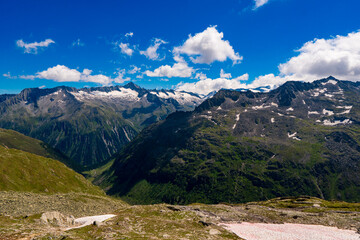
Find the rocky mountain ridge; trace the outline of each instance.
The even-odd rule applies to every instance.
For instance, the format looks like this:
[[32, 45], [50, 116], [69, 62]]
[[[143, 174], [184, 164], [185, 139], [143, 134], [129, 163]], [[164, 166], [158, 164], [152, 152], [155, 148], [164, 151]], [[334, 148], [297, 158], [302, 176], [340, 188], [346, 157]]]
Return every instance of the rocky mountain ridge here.
[[170, 113], [180, 110], [191, 110], [203, 101], [201, 97], [195, 94], [170, 90], [146, 90], [132, 83], [122, 86], [100, 87], [78, 89], [64, 86], [48, 89], [25, 89], [17, 95], [0, 95], [0, 127], [15, 130], [27, 135], [41, 140], [59, 150], [82, 166], [89, 166], [104, 161], [133, 139], [140, 130], [146, 126], [164, 118]]
[[125, 148], [119, 154], [111, 167], [95, 181], [111, 194], [122, 196], [135, 203], [151, 203], [158, 202], [179, 203], [202, 202], [206, 203], [255, 201], [281, 196], [309, 195], [327, 199], [336, 199], [352, 201], [360, 201], [360, 179], [358, 173], [360, 169], [360, 138], [359, 125], [360, 115], [359, 106], [360, 83], [340, 81], [330, 77], [312, 83], [296, 82], [288, 82], [276, 89], [267, 93], [258, 93], [249, 91], [221, 90], [213, 97], [206, 100], [192, 112], [179, 112], [169, 115], [166, 120], [152, 125], [144, 130]]

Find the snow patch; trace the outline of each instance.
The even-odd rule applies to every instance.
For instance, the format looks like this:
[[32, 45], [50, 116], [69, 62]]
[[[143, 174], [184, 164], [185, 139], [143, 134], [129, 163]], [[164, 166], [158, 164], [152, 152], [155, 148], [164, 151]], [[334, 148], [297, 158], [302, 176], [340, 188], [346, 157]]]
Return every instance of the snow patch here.
[[333, 227], [318, 225], [295, 224], [291, 223], [277, 224], [255, 223], [242, 222], [241, 224], [220, 224], [225, 228], [233, 232], [238, 236], [243, 239], [252, 240], [265, 240], [274, 239], [299, 240], [297, 239], [306, 240], [359, 240], [359, 235], [355, 231], [351, 230], [344, 230]]
[[325, 93], [325, 96], [331, 98], [335, 97], [333, 96], [335, 95]]
[[80, 224], [80, 226], [73, 227], [65, 229], [67, 230], [65, 231], [72, 229], [80, 228], [93, 224], [95, 221], [102, 222], [108, 219], [115, 217], [117, 215], [111, 214], [106, 214], [108, 215], [103, 215], [91, 216], [79, 218], [75, 219], [75, 223], [78, 224]]
[[122, 128], [126, 137], [129, 142], [131, 142], [131, 141], [125, 129], [126, 128]]
[[291, 138], [298, 141], [301, 141], [301, 138], [300, 140], [297, 136], [296, 138], [297, 133], [298, 132], [296, 132], [292, 134], [289, 132], [288, 133], [288, 138]]
[[240, 117], [240, 113], [236, 115], [236, 119], [234, 120], [236, 120], [235, 124], [234, 124], [232, 129], [235, 129], [236, 126], [238, 121], [239, 121]]
[[320, 84], [324, 85], [331, 84], [336, 85], [337, 83], [337, 81], [333, 80], [329, 80], [326, 82]]
[[216, 109], [218, 110], [222, 110], [221, 106], [220, 106]]
[[295, 110], [291, 107], [287, 109], [285, 110], [287, 111], [293, 111]]
[[270, 105], [273, 106], [278, 107], [278, 104], [273, 102], [272, 101]]
[[352, 121], [350, 119], [346, 119], [342, 121], [338, 120], [336, 120], [333, 122], [329, 120], [325, 120], [323, 121], [323, 125], [330, 126], [341, 125], [352, 124]]
[[155, 91], [151, 91], [151, 93], [159, 97], [160, 98], [167, 99], [171, 98], [174, 99], [181, 104], [192, 104], [196, 105], [202, 102], [202, 99], [200, 98], [185, 92], [175, 91], [161, 91], [157, 92]]
[[340, 113], [338, 113], [338, 115], [349, 114], [351, 110], [346, 110]]
[[273, 118], [271, 118], [271, 123], [274, 123], [275, 121], [275, 119]]
[[77, 100], [82, 101], [88, 99], [121, 99], [131, 101], [139, 101], [138, 92], [135, 91], [131, 89], [125, 88], [121, 88], [118, 90], [114, 90], [109, 92], [99, 91], [98, 90], [90, 92], [89, 93], [84, 91], [72, 92], [71, 93]]
[[331, 116], [334, 115], [334, 112], [330, 110], [323, 109], [322, 113], [325, 115]]
[[315, 111], [308, 111], [308, 115], [310, 115], [321, 114], [319, 112]]
[[263, 104], [259, 106], [253, 106], [252, 109], [254, 110], [256, 110], [268, 108], [271, 106], [264, 106], [264, 104]]
[[351, 110], [353, 106], [336, 106], [336, 108], [343, 109]]

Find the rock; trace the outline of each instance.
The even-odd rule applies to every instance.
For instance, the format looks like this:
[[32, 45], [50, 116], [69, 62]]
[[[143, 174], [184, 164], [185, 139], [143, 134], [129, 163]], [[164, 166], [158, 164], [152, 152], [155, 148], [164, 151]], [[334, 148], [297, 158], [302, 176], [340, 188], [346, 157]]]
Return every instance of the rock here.
[[104, 224], [98, 221], [94, 221], [93, 224], [95, 226], [99, 227], [100, 226]]
[[168, 209], [174, 211], [180, 211], [180, 209], [173, 206], [167, 206]]
[[66, 217], [62, 214], [59, 212], [53, 211], [51, 212], [46, 212], [41, 215], [40, 220], [43, 224], [54, 224], [60, 226], [64, 225], [68, 226], [70, 225], [74, 225], [75, 221], [74, 216]]
[[199, 220], [201, 221], [198, 222], [204, 226], [209, 226], [212, 224], [204, 221]]
[[210, 229], [209, 231], [210, 235], [217, 235], [221, 233], [219, 230], [215, 229]]

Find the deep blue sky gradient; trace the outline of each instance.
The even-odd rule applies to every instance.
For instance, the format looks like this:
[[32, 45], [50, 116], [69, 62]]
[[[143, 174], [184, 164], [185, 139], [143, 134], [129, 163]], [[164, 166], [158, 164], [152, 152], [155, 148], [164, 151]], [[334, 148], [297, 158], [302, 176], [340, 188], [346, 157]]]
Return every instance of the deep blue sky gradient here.
[[[252, 10], [254, 2], [250, 0], [216, 0], [196, 1], [184, 0], [178, 1], [160, 0], [144, 1], [132, 0], [112, 1], [108, 0], [94, 1], [67, 0], [63, 1], [35, 0], [0, 0], [0, 93], [17, 92], [24, 88], [30, 87], [68, 85], [77, 87], [97, 85], [93, 83], [61, 83], [48, 80], [40, 80], [8, 79], [2, 75], [9, 72], [12, 76], [23, 75], [31, 75], [59, 64], [81, 71], [85, 68], [93, 70], [94, 74], [103, 74], [115, 77], [114, 72], [118, 69], [131, 69], [130, 65], [142, 66], [142, 71], [147, 69], [152, 70], [164, 64], [172, 65], [174, 62], [170, 51], [176, 46], [180, 45], [191, 35], [204, 31], [209, 26], [217, 25], [218, 32], [224, 32], [224, 39], [229, 41], [234, 50], [244, 57], [242, 63], [234, 65], [231, 60], [209, 64], [189, 64], [195, 68], [204, 70], [209, 77], [217, 78], [221, 68], [235, 77], [249, 72], [251, 82], [257, 76], [271, 73], [278, 74], [278, 65], [297, 54], [294, 50], [299, 49], [305, 42], [318, 38], [330, 38], [337, 35], [344, 35], [360, 29], [360, 2], [355, 0], [271, 0], [265, 5], [256, 10]], [[152, 61], [137, 53], [131, 57], [121, 54], [112, 43], [117, 41], [128, 42], [144, 51], [154, 38], [159, 38], [169, 43], [161, 46], [160, 54], [167, 57], [162, 61]], [[149, 88], [171, 88], [181, 81], [186, 82], [197, 81], [193, 79], [171, 78], [165, 82], [158, 78], [145, 77], [141, 80], [135, 79], [138, 85]], [[35, 54], [27, 54], [15, 44], [17, 40], [22, 39], [26, 42], [44, 41], [49, 38], [57, 42]], [[72, 43], [78, 39], [85, 44], [81, 47], [73, 47]], [[134, 32], [134, 37], [127, 39], [123, 36], [128, 32]]]

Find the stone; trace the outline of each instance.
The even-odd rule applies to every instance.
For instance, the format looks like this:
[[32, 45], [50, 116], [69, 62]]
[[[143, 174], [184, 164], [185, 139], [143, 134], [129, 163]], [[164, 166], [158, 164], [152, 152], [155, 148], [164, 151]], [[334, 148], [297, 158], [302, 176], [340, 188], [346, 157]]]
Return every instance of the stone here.
[[219, 230], [215, 229], [210, 229], [209, 231], [210, 235], [217, 235], [221, 233]]

